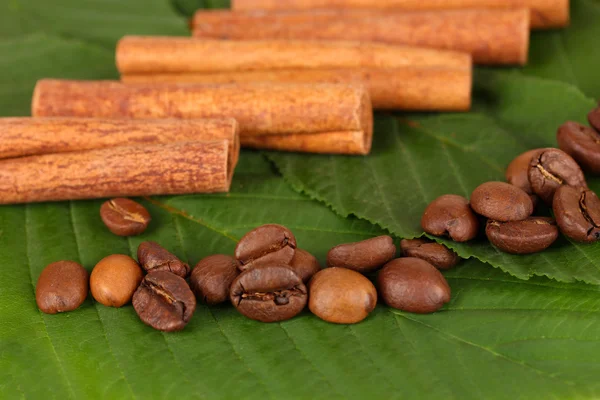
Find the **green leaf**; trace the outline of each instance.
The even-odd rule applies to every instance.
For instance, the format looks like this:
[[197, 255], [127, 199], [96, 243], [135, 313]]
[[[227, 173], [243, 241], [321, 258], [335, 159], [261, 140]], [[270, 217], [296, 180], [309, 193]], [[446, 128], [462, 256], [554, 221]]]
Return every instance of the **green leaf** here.
[[568, 29], [559, 30], [552, 32], [533, 32], [531, 39], [531, 46], [529, 63], [524, 69], [525, 73], [542, 77], [559, 80], [572, 84], [578, 87], [589, 96], [600, 99], [600, 79], [598, 79], [598, 71], [600, 63], [600, 53], [598, 49], [598, 41], [600, 37], [600, 0], [571, 0], [571, 24]]

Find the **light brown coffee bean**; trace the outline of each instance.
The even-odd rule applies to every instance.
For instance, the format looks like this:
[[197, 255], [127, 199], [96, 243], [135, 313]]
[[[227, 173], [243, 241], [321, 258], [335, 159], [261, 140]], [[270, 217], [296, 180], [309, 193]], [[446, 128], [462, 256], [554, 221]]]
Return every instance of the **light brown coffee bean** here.
[[321, 270], [321, 267], [318, 260], [312, 254], [305, 250], [296, 247], [295, 255], [290, 264], [290, 268], [300, 277], [305, 284], [311, 279], [314, 274]]
[[396, 250], [393, 240], [390, 236], [384, 235], [358, 242], [343, 244], [334, 247], [327, 253], [327, 267], [333, 267], [348, 268], [363, 273], [367, 273], [375, 270], [383, 265], [395, 256]]
[[130, 302], [134, 293], [143, 278], [143, 274], [142, 270], [136, 261], [127, 255], [115, 254], [106, 257], [97, 263], [92, 272], [90, 278], [90, 287], [92, 295], [96, 301], [106, 306], [113, 307], [120, 307]]
[[451, 297], [451, 290], [445, 278], [433, 265], [419, 258], [408, 257], [393, 260], [386, 264], [379, 274], [377, 280], [379, 291], [385, 303], [391, 307], [405, 311], [417, 313], [432, 313], [442, 308], [444, 304], [449, 302]]
[[436, 268], [446, 270], [454, 267], [460, 262], [460, 257], [453, 251], [449, 249], [444, 245], [423, 239], [405, 239], [400, 242], [403, 257], [414, 257], [422, 259], [434, 265]]
[[341, 324], [353, 324], [364, 320], [375, 308], [377, 301], [377, 292], [373, 284], [365, 277], [359, 273], [349, 269], [333, 267], [324, 269], [315, 274], [309, 283], [309, 310], [324, 321]]
[[439, 236], [448, 236], [453, 240], [459, 242], [464, 242], [473, 239], [477, 236], [479, 225], [478, 219], [471, 209], [468, 200], [461, 196], [449, 194], [439, 197], [429, 204], [425, 210], [421, 220], [421, 225], [424, 231], [432, 235]]
[[275, 264], [284, 265], [289, 265], [294, 256], [296, 247], [296, 240], [291, 231], [282, 225], [272, 224], [268, 224], [260, 226], [244, 235], [236, 246], [234, 255], [239, 264], [238, 266], [241, 271], [261, 265]]
[[151, 217], [145, 207], [135, 201], [125, 198], [114, 198], [103, 203], [100, 209], [100, 215], [102, 220], [111, 232], [119, 236], [131, 236], [140, 234], [145, 231], [151, 220]]
[[239, 275], [238, 264], [234, 258], [227, 255], [217, 254], [206, 257], [197, 263], [190, 276], [190, 287], [198, 299], [210, 305], [214, 305], [224, 302], [229, 299], [230, 286], [235, 278]]
[[502, 251], [513, 254], [528, 254], [542, 251], [549, 247], [558, 237], [559, 233], [556, 223], [552, 218], [544, 217], [530, 217], [521, 221], [504, 222], [488, 220], [486, 228], [486, 234], [490, 242], [496, 247]]
[[42, 272], [37, 282], [36, 289], [36, 301], [39, 309], [43, 312], [49, 314], [71, 311], [76, 309], [83, 303], [87, 296], [88, 292], [88, 284], [89, 276], [87, 271], [78, 263], [71, 261], [58, 261], [47, 265]]
[[488, 218], [500, 221], [515, 221], [522, 220], [530, 216], [533, 211], [533, 204], [529, 195], [519, 188], [510, 184], [503, 182], [486, 182], [477, 187], [471, 194], [471, 207], [475, 212]]
[[528, 172], [531, 160], [541, 152], [545, 150], [545, 148], [538, 149], [533, 149], [521, 154], [514, 159], [508, 166], [505, 173], [506, 180], [510, 184], [518, 187], [528, 194], [533, 194], [533, 190], [529, 181]]

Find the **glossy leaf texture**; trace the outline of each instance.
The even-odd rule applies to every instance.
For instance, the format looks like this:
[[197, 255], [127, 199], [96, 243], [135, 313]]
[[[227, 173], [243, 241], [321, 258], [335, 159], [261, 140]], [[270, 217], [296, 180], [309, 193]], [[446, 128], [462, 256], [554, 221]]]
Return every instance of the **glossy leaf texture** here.
[[[525, 73], [482, 69], [477, 76], [475, 109], [469, 114], [426, 115], [378, 114], [374, 155], [363, 158], [270, 154], [285, 178], [260, 153], [243, 151], [230, 194], [140, 198], [154, 218], [148, 232], [131, 239], [115, 237], [103, 225], [98, 214], [102, 200], [7, 206], [0, 206], [0, 399], [214, 399], [218, 398], [279, 399], [403, 398], [494, 399], [598, 398], [599, 394], [600, 287], [582, 283], [562, 283], [539, 276], [524, 281], [474, 259], [445, 274], [453, 290], [452, 302], [433, 316], [399, 312], [380, 304], [365, 322], [351, 326], [327, 324], [308, 312], [283, 323], [263, 324], [246, 319], [228, 305], [209, 307], [200, 305], [186, 330], [168, 335], [141, 324], [132, 307], [106, 308], [89, 298], [80, 309], [66, 314], [44, 315], [35, 307], [34, 282], [46, 264], [63, 258], [79, 261], [89, 270], [103, 257], [114, 252], [133, 255], [142, 240], [155, 240], [192, 264], [211, 253], [232, 253], [237, 240], [248, 230], [263, 223], [282, 223], [294, 231], [300, 245], [323, 261], [330, 246], [383, 234], [385, 228], [399, 237], [419, 235], [418, 219], [427, 200], [449, 189], [463, 195], [485, 179], [502, 179], [502, 170], [514, 155], [534, 146], [554, 144], [554, 129], [565, 117], [582, 121], [595, 93], [589, 75], [577, 74], [579, 84], [561, 76], [551, 60], [538, 59]], [[38, 78], [116, 79], [113, 46], [122, 34], [185, 34], [185, 18], [197, 7], [223, 7], [224, 0], [55, 0], [7, 0], [0, 7], [0, 115], [28, 115], [31, 91]], [[540, 273], [567, 281], [598, 279], [594, 266], [600, 259], [598, 246], [576, 246], [563, 240], [546, 253], [546, 260], [534, 256], [516, 259], [495, 252], [483, 242], [456, 248], [464, 255], [474, 255], [521, 278]], [[573, 70], [587, 71], [584, 57], [573, 57]], [[598, 3], [593, 0], [573, 0], [575, 7], [587, 7]], [[534, 40], [551, 42], [552, 33], [539, 33]], [[586, 33], [574, 40], [592, 44], [594, 39]], [[577, 53], [580, 49], [572, 43], [567, 51]], [[592, 187], [600, 189], [599, 181], [591, 179]], [[315, 201], [297, 189], [321, 200]]]

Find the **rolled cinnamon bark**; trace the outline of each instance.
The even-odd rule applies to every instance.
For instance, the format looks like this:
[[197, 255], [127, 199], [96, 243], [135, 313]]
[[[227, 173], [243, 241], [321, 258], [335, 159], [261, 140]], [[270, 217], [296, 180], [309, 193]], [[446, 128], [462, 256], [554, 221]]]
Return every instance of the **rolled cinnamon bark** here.
[[372, 137], [366, 135], [361, 131], [348, 131], [344, 132], [335, 132], [308, 134], [294, 134], [279, 136], [272, 135], [256, 136], [246, 136], [241, 138], [242, 146], [249, 148], [273, 150], [296, 152], [302, 152], [326, 154], [366, 155], [371, 151]]
[[170, 144], [123, 146], [76, 152], [41, 155], [0, 160], [0, 204], [86, 199], [112, 197], [198, 193], [225, 192], [229, 190], [233, 172], [230, 168], [230, 146], [227, 140], [198, 142], [181, 142]]
[[372, 133], [372, 110], [369, 96], [364, 86], [347, 84], [243, 84], [190, 85], [166, 84], [130, 85], [112, 81], [77, 81], [44, 79], [37, 82], [32, 101], [32, 115], [37, 117], [60, 116], [147, 119], [162, 118], [208, 118], [233, 117], [239, 122], [240, 136], [335, 132], [344, 131], [362, 131], [370, 137]]
[[196, 13], [192, 22], [193, 34], [198, 37], [247, 40], [266, 39], [343, 40], [371, 41], [387, 43], [419, 46], [461, 51], [472, 54], [474, 62], [481, 64], [526, 64], [529, 42], [529, 9], [517, 9], [515, 10], [461, 10], [439, 11], [397, 12], [374, 10], [326, 10], [316, 11], [250, 12], [220, 10], [200, 11]]
[[326, 9], [382, 9], [405, 10], [440, 10], [478, 8], [482, 9], [487, 8], [511, 9], [518, 8], [527, 8], [531, 10], [531, 27], [537, 29], [558, 28], [567, 26], [569, 22], [569, 0], [381, 0], [377, 1], [369, 0], [231, 0], [232, 9], [237, 11], [258, 10], [303, 10]]
[[442, 50], [395, 46], [373, 43], [297, 41], [266, 40], [262, 41], [224, 41], [189, 38], [141, 37], [124, 37], [117, 46], [117, 63], [124, 83], [242, 83], [246, 82], [305, 83], [319, 82], [324, 83], [364, 83], [368, 87], [374, 109], [387, 109], [461, 111], [468, 110], [470, 106], [472, 73], [471, 59], [468, 54]]
[[229, 146], [230, 162], [229, 168], [233, 170], [237, 162], [240, 147], [237, 122], [233, 118], [213, 119], [181, 120], [170, 119], [160, 120], [124, 120], [62, 117], [48, 118], [0, 118], [0, 159], [55, 153], [69, 152], [127, 145], [197, 141], [226, 140]]

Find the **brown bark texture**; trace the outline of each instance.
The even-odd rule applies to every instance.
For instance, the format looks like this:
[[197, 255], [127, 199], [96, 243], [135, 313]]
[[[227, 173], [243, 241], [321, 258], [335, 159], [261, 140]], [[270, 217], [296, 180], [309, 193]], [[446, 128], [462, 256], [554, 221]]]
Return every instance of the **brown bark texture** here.
[[229, 190], [233, 170], [229, 170], [229, 143], [225, 140], [198, 142], [181, 142], [170, 144], [163, 144], [124, 146], [67, 153], [41, 155], [0, 160], [0, 204], [71, 200], [101, 198], [177, 194], [224, 192]]
[[535, 29], [559, 28], [567, 26], [570, 20], [569, 11], [569, 0], [381, 0], [377, 1], [371, 0], [231, 0], [232, 9], [237, 11], [260, 10], [303, 10], [326, 9], [377, 9], [410, 11], [464, 9], [474, 8], [487, 9], [504, 9], [527, 8], [531, 10], [531, 26]]
[[251, 83], [229, 84], [163, 84], [129, 85], [113, 81], [77, 81], [44, 79], [37, 82], [32, 101], [32, 116], [37, 117], [67, 116], [76, 117], [153, 119], [168, 118], [179, 118], [184, 119], [233, 117], [239, 122], [240, 136], [252, 136], [349, 131], [364, 131], [369, 137], [372, 133], [373, 118], [370, 98], [364, 85], [342, 84], [277, 84]]
[[196, 38], [124, 37], [117, 46], [117, 62], [123, 82], [132, 84], [145, 83], [234, 83], [255, 82], [288, 83], [364, 83], [369, 91], [374, 108], [381, 109], [464, 111], [470, 108], [472, 74], [471, 57], [467, 54], [444, 50], [389, 45], [374, 43], [267, 40], [245, 41], [210, 40]]
[[230, 169], [234, 169], [237, 162], [240, 147], [237, 122], [232, 118], [185, 120], [168, 119], [160, 120], [122, 120], [95, 118], [56, 117], [40, 118], [18, 117], [14, 118], [0, 118], [0, 159], [105, 148], [119, 146], [197, 141], [225, 140], [229, 143]]
[[325, 40], [366, 41], [436, 48], [466, 52], [472, 54], [474, 62], [479, 64], [522, 65], [526, 63], [529, 44], [529, 9], [504, 10], [468, 9], [456, 10], [405, 12], [374, 10], [275, 11], [271, 12], [214, 10], [196, 12], [192, 22], [193, 34], [197, 37], [245, 40], [284, 39], [293, 40]]

